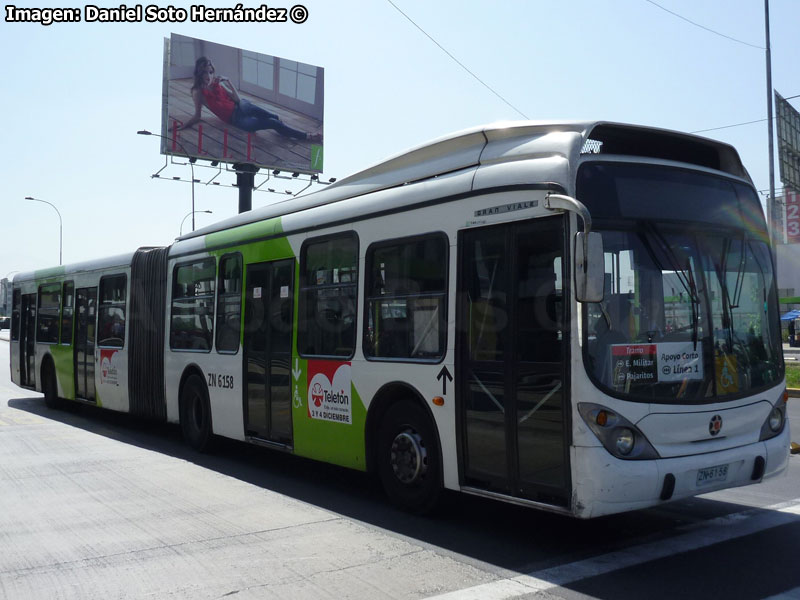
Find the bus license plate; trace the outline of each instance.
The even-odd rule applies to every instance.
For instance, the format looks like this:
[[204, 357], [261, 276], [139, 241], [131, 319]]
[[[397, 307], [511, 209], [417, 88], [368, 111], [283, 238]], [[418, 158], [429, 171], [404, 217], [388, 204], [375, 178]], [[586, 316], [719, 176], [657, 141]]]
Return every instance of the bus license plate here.
[[699, 470], [697, 474], [697, 478], [696, 482], [699, 487], [713, 482], [726, 480], [728, 473], [729, 465], [725, 464]]

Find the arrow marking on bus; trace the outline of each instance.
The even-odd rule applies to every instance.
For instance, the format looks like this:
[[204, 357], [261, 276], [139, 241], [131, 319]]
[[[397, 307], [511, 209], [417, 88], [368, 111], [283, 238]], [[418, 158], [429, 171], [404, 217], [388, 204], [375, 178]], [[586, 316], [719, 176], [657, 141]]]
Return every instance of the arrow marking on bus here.
[[442, 394], [446, 396], [446, 389], [447, 381], [453, 381], [453, 378], [445, 365], [442, 369], [437, 376], [437, 380], [442, 380], [443, 390]]
[[299, 380], [299, 378], [302, 372], [300, 368], [299, 367], [299, 359], [295, 358], [295, 367], [292, 371], [293, 376], [295, 380]]

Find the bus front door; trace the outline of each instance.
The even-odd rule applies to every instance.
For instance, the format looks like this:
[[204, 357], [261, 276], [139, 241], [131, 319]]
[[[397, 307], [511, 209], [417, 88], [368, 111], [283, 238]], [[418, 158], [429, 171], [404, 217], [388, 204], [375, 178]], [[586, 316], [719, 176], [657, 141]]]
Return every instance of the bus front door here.
[[245, 416], [245, 431], [248, 436], [288, 446], [292, 444], [291, 397], [291, 357], [294, 293], [293, 284], [295, 265], [294, 259], [247, 265], [244, 331], [244, 352], [246, 383], [244, 408]]
[[19, 347], [20, 353], [20, 363], [21, 385], [29, 387], [35, 387], [36, 376], [35, 367], [35, 342], [36, 326], [37, 294], [23, 294], [22, 299]]
[[95, 338], [96, 320], [97, 286], [88, 288], [79, 288], [76, 292], [76, 309], [77, 321], [75, 331], [74, 354], [74, 369], [76, 397], [91, 401], [95, 400]]
[[563, 215], [524, 222], [465, 231], [459, 234], [459, 299], [457, 311], [457, 328], [460, 337], [457, 366], [461, 478], [465, 486], [555, 505], [567, 505], [569, 497], [568, 419], [565, 360], [568, 336], [564, 323], [568, 323], [563, 295], [565, 243]]

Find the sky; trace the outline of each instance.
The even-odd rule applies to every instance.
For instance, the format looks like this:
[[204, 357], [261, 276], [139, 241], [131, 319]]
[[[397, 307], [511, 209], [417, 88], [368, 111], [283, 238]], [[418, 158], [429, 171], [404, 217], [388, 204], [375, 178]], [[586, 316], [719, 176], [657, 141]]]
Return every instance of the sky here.
[[[435, 0], [302, 0], [309, 13], [306, 23], [64, 23], [47, 26], [0, 21], [0, 50], [5, 59], [0, 99], [3, 133], [0, 149], [0, 277], [59, 264], [59, 219], [50, 205], [23, 200], [27, 195], [52, 202], [63, 217], [63, 264], [129, 252], [141, 246], [171, 244], [192, 207], [188, 167], [171, 163], [162, 173], [167, 179], [149, 177], [164, 165], [158, 138], [135, 135], [138, 129], [160, 132], [163, 39], [175, 33], [324, 67], [325, 71], [325, 166], [321, 179], [341, 178], [435, 138], [476, 125], [525, 117], [536, 120], [611, 120], [693, 132], [767, 118], [766, 63], [765, 44], [763, 0], [658, 0], [658, 4], [684, 20], [646, 0]], [[800, 95], [800, 0], [770, 0], [772, 84], [784, 97]], [[759, 190], [769, 190], [767, 122], [763, 121], [701, 134], [734, 145]], [[214, 211], [195, 215], [198, 229], [230, 216], [238, 211], [238, 191], [230, 187], [204, 185], [214, 172], [196, 167], [195, 209]], [[254, 209], [287, 198], [284, 194], [253, 193]], [[281, 181], [279, 189], [301, 190], [302, 184]], [[217, 180], [232, 185], [236, 176], [224, 172]], [[205, 7], [233, 7], [235, 3], [206, 2]], [[693, 25], [686, 19], [747, 44], [738, 42]], [[58, 6], [83, 9], [86, 4], [58, 2]], [[277, 0], [268, 6], [290, 8], [294, 4]], [[183, 223], [184, 233], [192, 227], [190, 217]], [[16, 7], [43, 7], [22, 1]], [[800, 98], [790, 101], [800, 110]]]

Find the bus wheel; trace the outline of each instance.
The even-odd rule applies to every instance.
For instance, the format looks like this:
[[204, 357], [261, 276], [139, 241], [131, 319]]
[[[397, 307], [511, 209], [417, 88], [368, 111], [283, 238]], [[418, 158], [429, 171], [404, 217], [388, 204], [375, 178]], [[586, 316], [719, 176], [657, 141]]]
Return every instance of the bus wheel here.
[[48, 362], [42, 370], [42, 385], [44, 396], [46, 406], [51, 409], [60, 409], [63, 405], [62, 400], [58, 397], [57, 388], [57, 381], [52, 362]]
[[184, 439], [189, 446], [200, 452], [208, 450], [212, 436], [211, 414], [208, 394], [203, 379], [196, 374], [189, 376], [184, 384], [180, 399], [180, 422]]
[[402, 508], [421, 514], [429, 512], [435, 507], [441, 492], [441, 469], [437, 439], [434, 427], [424, 409], [411, 401], [401, 401], [391, 406], [383, 417], [378, 436], [378, 471], [384, 489], [392, 501]]

